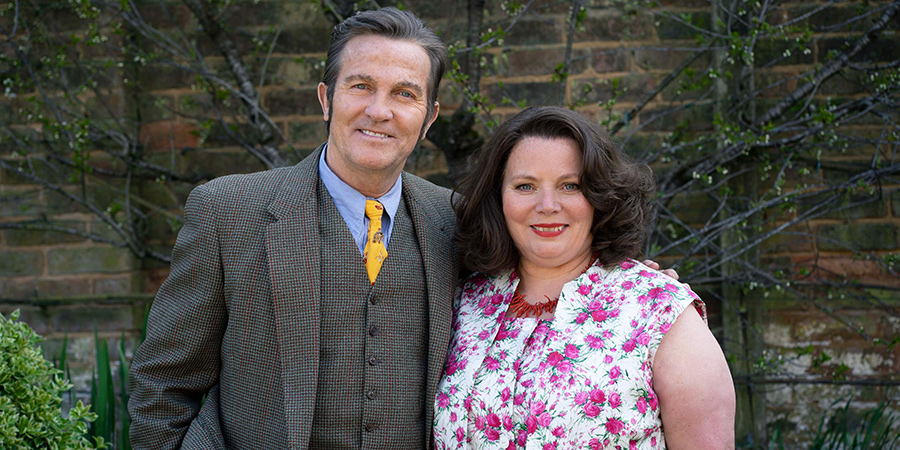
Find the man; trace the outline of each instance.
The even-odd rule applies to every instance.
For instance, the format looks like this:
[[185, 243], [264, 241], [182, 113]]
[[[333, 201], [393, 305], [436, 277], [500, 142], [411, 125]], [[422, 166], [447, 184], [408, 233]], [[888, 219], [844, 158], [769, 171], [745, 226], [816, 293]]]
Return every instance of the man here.
[[[323, 79], [318, 92], [328, 130], [328, 143], [296, 166], [252, 174], [221, 177], [193, 190], [185, 207], [184, 224], [174, 248], [171, 273], [157, 295], [149, 316], [146, 342], [137, 350], [131, 369], [131, 441], [135, 448], [427, 448], [430, 444], [433, 397], [448, 347], [452, 296], [459, 275], [452, 240], [455, 225], [447, 191], [401, 171], [406, 159], [438, 115], [437, 88], [447, 65], [446, 49], [437, 36], [412, 14], [387, 8], [358, 14], [335, 27]], [[379, 200], [384, 211], [375, 241], [385, 244], [388, 254], [380, 268], [371, 269], [364, 259], [369, 238], [366, 199]]]

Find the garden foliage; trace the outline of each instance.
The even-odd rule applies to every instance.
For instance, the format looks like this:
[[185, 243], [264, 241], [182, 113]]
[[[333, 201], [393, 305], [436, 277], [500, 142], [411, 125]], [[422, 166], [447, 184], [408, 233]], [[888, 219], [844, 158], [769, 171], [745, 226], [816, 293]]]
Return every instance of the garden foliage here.
[[61, 394], [73, 386], [61, 376], [62, 372], [45, 359], [39, 344], [42, 340], [27, 324], [18, 321], [19, 312], [15, 311], [7, 319], [0, 313], [0, 449], [83, 449], [106, 448], [103, 439], [96, 439], [93, 444], [85, 437], [89, 422], [95, 419], [96, 415], [80, 401], [64, 415]]

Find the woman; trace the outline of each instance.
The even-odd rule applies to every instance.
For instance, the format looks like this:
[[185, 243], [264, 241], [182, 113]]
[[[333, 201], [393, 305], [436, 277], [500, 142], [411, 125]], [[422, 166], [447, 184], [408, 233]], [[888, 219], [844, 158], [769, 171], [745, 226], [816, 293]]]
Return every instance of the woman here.
[[452, 344], [436, 400], [434, 436], [437, 448], [658, 448], [718, 449], [734, 447], [734, 392], [730, 373], [720, 348], [706, 326], [704, 305], [689, 289], [634, 260], [641, 247], [653, 197], [653, 178], [648, 166], [629, 163], [600, 128], [578, 113], [556, 107], [537, 107], [524, 110], [499, 127], [484, 148], [468, 178], [460, 184], [455, 206], [459, 223], [458, 238], [462, 259], [475, 273], [463, 283], [456, 298]]

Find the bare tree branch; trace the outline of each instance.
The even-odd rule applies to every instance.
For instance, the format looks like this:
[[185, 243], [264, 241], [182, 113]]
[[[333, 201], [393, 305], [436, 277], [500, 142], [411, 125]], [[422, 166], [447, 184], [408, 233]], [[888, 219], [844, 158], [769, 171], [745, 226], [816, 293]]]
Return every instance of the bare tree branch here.
[[283, 166], [287, 163], [278, 150], [270, 144], [274, 141], [274, 136], [268, 123], [261, 118], [261, 108], [249, 74], [241, 59], [233, 42], [229, 39], [219, 23], [215, 18], [215, 12], [211, 10], [211, 4], [205, 4], [198, 0], [183, 0], [184, 4], [194, 13], [208, 37], [216, 44], [221, 54], [225, 57], [227, 64], [236, 80], [245, 102], [250, 111], [251, 122], [261, 137], [260, 142], [261, 147], [256, 155], [270, 168]]

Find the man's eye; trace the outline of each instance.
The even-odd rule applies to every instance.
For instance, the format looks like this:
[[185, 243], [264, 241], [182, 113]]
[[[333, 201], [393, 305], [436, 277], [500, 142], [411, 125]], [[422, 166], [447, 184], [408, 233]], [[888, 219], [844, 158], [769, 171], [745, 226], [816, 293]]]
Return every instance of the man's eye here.
[[353, 88], [358, 89], [366, 89], [366, 85], [362, 84], [357, 84], [353, 86]]
[[400, 95], [407, 98], [411, 98], [412, 96], [412, 94], [410, 92], [406, 91], [402, 91], [401, 90]]

